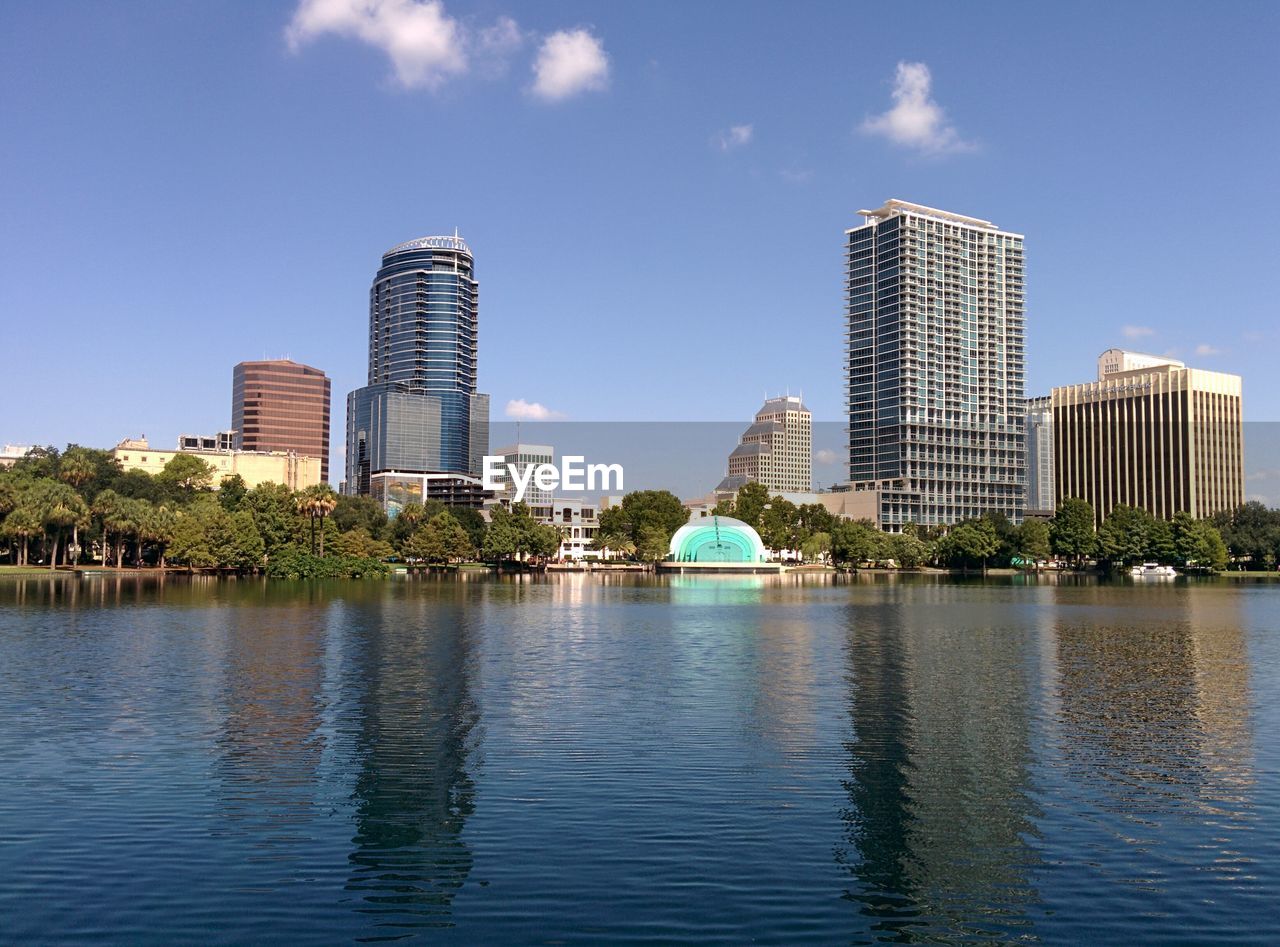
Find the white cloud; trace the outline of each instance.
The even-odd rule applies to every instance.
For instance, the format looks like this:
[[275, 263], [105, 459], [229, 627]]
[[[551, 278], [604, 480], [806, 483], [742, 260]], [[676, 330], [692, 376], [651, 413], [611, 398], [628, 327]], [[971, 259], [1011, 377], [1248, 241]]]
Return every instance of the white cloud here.
[[286, 33], [289, 44], [295, 50], [311, 40], [328, 33], [358, 39], [383, 51], [391, 59], [397, 79], [405, 87], [438, 88], [447, 78], [465, 73], [468, 67], [467, 38], [459, 22], [446, 14], [441, 0], [301, 0]]
[[508, 401], [505, 408], [505, 413], [508, 418], [520, 420], [551, 420], [563, 418], [562, 412], [554, 411], [539, 403], [526, 401], [522, 399], [514, 399]]
[[535, 77], [531, 90], [535, 96], [546, 101], [560, 101], [586, 91], [600, 91], [607, 87], [609, 71], [609, 60], [601, 41], [584, 28], [568, 31], [557, 31], [544, 39], [532, 69]]
[[1200, 343], [1194, 350], [1196, 355], [1204, 357], [1220, 355], [1223, 354], [1223, 350], [1206, 343]]
[[744, 146], [752, 141], [754, 128], [752, 124], [734, 125], [729, 128], [716, 134], [715, 142], [722, 151], [727, 151]]
[[827, 449], [819, 449], [814, 454], [814, 461], [821, 464], [829, 464], [836, 463], [840, 458], [835, 450]]
[[947, 119], [944, 111], [931, 97], [931, 75], [926, 63], [898, 62], [892, 94], [893, 106], [886, 113], [866, 119], [861, 127], [864, 133], [882, 135], [895, 143], [934, 155], [975, 150], [974, 144], [964, 141]]
[[786, 181], [792, 184], [806, 184], [813, 180], [814, 176], [813, 170], [809, 169], [802, 169], [784, 168], [779, 171], [779, 175]]
[[1121, 331], [1126, 339], [1134, 340], [1155, 335], [1155, 330], [1149, 327], [1133, 325], [1124, 325]]
[[492, 26], [482, 29], [476, 35], [474, 45], [477, 51], [480, 69], [486, 76], [495, 78], [506, 74], [509, 57], [522, 47], [526, 37], [516, 21], [510, 17], [502, 16]]

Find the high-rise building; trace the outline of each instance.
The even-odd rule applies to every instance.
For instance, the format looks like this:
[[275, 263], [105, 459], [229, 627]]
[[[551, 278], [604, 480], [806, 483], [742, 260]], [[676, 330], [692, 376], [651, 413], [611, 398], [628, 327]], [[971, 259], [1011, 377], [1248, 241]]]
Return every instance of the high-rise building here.
[[1020, 522], [1025, 502], [1023, 235], [1001, 231], [992, 222], [892, 199], [879, 209], [859, 211], [866, 223], [846, 231], [847, 281], [846, 393], [849, 430], [849, 473], [852, 489], [877, 491], [881, 527], [895, 532], [907, 524], [950, 524], [993, 511]]
[[1097, 381], [1103, 381], [1113, 373], [1168, 365], [1180, 368], [1186, 367], [1184, 362], [1167, 357], [1135, 352], [1116, 348], [1112, 348], [1102, 353], [1097, 360]]
[[767, 398], [728, 459], [728, 475], [717, 490], [736, 489], [747, 482], [757, 482], [776, 492], [806, 492], [812, 489], [812, 415], [798, 396]]
[[329, 473], [330, 418], [331, 382], [323, 371], [291, 360], [242, 361], [233, 368], [232, 423], [235, 449], [258, 452], [284, 451], [321, 459], [321, 480], [327, 482]]
[[1139, 507], [1164, 520], [1184, 511], [1200, 519], [1239, 506], [1244, 501], [1243, 472], [1242, 382], [1240, 376], [1190, 368], [1177, 361], [1123, 352], [1137, 357], [1126, 362], [1139, 367], [1106, 371], [1099, 359], [1099, 381], [1052, 388], [1056, 494], [1059, 499], [1078, 498], [1091, 502], [1099, 523], [1119, 504]]
[[[513, 503], [516, 489], [509, 472], [513, 469], [517, 477], [528, 477], [528, 468], [554, 464], [554, 450], [553, 446], [518, 443], [495, 450], [492, 455], [501, 457], [503, 465], [495, 480], [502, 485], [496, 495], [498, 500], [508, 507]], [[530, 509], [530, 513], [534, 518], [549, 517], [553, 495], [551, 491], [540, 488], [530, 479], [521, 499]]]
[[1026, 402], [1026, 431], [1027, 477], [1026, 511], [1028, 515], [1049, 516], [1057, 510], [1055, 497], [1053, 417], [1050, 397], [1028, 398]]
[[385, 253], [370, 292], [368, 384], [348, 395], [346, 481], [349, 493], [375, 496], [393, 513], [406, 503], [436, 498], [451, 504], [479, 505], [482, 501], [481, 464], [488, 447], [489, 396], [477, 391], [478, 288], [471, 251], [458, 236], [431, 236], [400, 244]]

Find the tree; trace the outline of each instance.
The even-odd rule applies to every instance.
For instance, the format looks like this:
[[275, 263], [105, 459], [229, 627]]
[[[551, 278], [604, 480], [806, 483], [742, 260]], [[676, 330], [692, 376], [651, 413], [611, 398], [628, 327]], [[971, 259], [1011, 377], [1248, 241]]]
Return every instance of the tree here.
[[765, 486], [757, 482], [752, 481], [745, 484], [740, 488], [734, 501], [734, 517], [757, 529], [760, 529], [760, 518], [765, 506], [770, 503], [769, 492]]
[[1093, 508], [1087, 501], [1075, 498], [1067, 498], [1060, 503], [1050, 524], [1050, 536], [1051, 548], [1055, 554], [1065, 556], [1078, 564], [1096, 552], [1096, 539]]
[[322, 527], [318, 554], [316, 547], [316, 521], [320, 520], [323, 528], [323, 521], [337, 506], [337, 495], [327, 483], [320, 483], [307, 488], [298, 494], [296, 502], [298, 511], [309, 518], [311, 529], [311, 550], [313, 555], [323, 556], [323, 545], [324, 535]]
[[831, 535], [831, 550], [833, 559], [838, 563], [856, 566], [861, 562], [874, 561], [881, 558], [886, 538], [884, 534], [868, 521], [838, 520], [834, 526]]
[[[58, 479], [70, 486], [79, 494], [84, 487], [98, 476], [98, 466], [87, 449], [77, 446], [70, 446], [59, 462]], [[78, 522], [72, 522], [72, 543], [75, 557], [79, 556]]]
[[901, 533], [887, 535], [884, 551], [887, 556], [895, 561], [900, 569], [916, 569], [925, 563], [929, 556], [929, 545], [912, 531], [905, 530]]
[[1220, 512], [1212, 518], [1212, 523], [1219, 531], [1229, 550], [1231, 556], [1239, 560], [1248, 560], [1255, 568], [1268, 566], [1276, 561], [1276, 552], [1280, 545], [1280, 510], [1269, 509], [1260, 501], [1250, 501], [1231, 511]]
[[138, 529], [140, 540], [154, 544], [157, 548], [158, 563], [161, 568], [165, 568], [167, 548], [172, 539], [175, 525], [175, 517], [173, 512], [165, 506], [148, 506], [142, 510]]
[[1011, 542], [1014, 554], [1025, 560], [1035, 563], [1048, 558], [1051, 553], [1050, 536], [1050, 527], [1047, 521], [1039, 519], [1027, 519], [1013, 531]]
[[1228, 558], [1228, 550], [1218, 530], [1208, 521], [1194, 519], [1191, 515], [1185, 512], [1179, 512], [1173, 519], [1171, 526], [1175, 550], [1179, 559], [1184, 565], [1205, 567], [1213, 569], [1224, 569]]
[[1173, 537], [1171, 524], [1166, 520], [1153, 518], [1149, 526], [1147, 537], [1147, 546], [1143, 561], [1153, 561], [1164, 564], [1173, 564], [1177, 558], [1177, 552]]
[[665, 547], [677, 529], [688, 521], [689, 512], [675, 495], [665, 490], [646, 490], [627, 494], [620, 505], [628, 527], [628, 535], [638, 548], [643, 545], [642, 536], [645, 530], [651, 530], [663, 536], [662, 543]]
[[797, 509], [795, 505], [780, 497], [774, 497], [766, 509], [761, 512], [759, 530], [762, 540], [768, 548], [781, 551], [798, 548], [802, 538]]
[[1155, 519], [1146, 510], [1122, 504], [1113, 508], [1097, 533], [1097, 554], [1108, 562], [1124, 565], [1143, 561], [1148, 549], [1151, 529]]
[[445, 563], [469, 558], [474, 551], [467, 532], [449, 512], [441, 512], [417, 529], [406, 545], [406, 552], [414, 558], [431, 563]]
[[251, 488], [241, 502], [240, 507], [247, 510], [252, 514], [264, 544], [266, 557], [270, 558], [283, 550], [300, 542], [302, 538], [302, 521], [298, 514], [294, 494], [285, 485], [269, 482]]
[[985, 518], [963, 522], [956, 525], [939, 541], [938, 554], [940, 559], [950, 565], [961, 565], [980, 564], [985, 572], [986, 561], [999, 550], [999, 541], [996, 529], [991, 520]]
[[188, 502], [195, 494], [209, 490], [215, 472], [213, 467], [193, 454], [177, 452], [165, 465], [161, 472], [155, 475], [154, 479], [165, 493], [182, 502]]
[[520, 543], [519, 531], [512, 513], [503, 507], [497, 506], [492, 509], [490, 522], [486, 532], [482, 552], [483, 558], [489, 561], [500, 561], [515, 556], [518, 551]]
[[234, 473], [222, 479], [219, 486], [218, 495], [219, 503], [225, 511], [232, 512], [237, 509], [248, 491], [246, 482], [240, 474]]
[[37, 510], [31, 502], [24, 502], [22, 497], [6, 516], [2, 525], [4, 535], [18, 542], [17, 565], [27, 565], [29, 560], [29, 544], [31, 539], [44, 533], [44, 527]]
[[389, 522], [386, 512], [381, 503], [369, 496], [357, 496], [339, 495], [331, 517], [340, 532], [345, 533], [358, 528], [363, 528], [370, 537], [381, 538]]
[[826, 532], [815, 532], [806, 538], [802, 543], [801, 550], [805, 561], [820, 561], [830, 553], [832, 542], [831, 534]]
[[656, 562], [665, 558], [669, 551], [670, 538], [660, 526], [650, 525], [641, 528], [636, 543], [636, 555], [642, 560], [648, 562]]
[[60, 540], [66, 528], [87, 519], [88, 509], [78, 494], [68, 485], [58, 480], [37, 480], [30, 489], [31, 502], [45, 533], [50, 536], [52, 541], [48, 568], [55, 569]]

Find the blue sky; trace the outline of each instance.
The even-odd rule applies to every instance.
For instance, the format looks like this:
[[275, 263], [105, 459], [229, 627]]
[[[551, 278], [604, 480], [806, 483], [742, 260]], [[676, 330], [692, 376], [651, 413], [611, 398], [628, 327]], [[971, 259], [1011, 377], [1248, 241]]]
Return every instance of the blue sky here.
[[0, 313], [7, 352], [0, 442], [108, 445], [143, 432], [156, 443], [229, 425], [231, 366], [240, 359], [285, 355], [321, 367], [334, 379], [334, 446], [341, 442], [345, 393], [365, 382], [367, 291], [382, 251], [405, 239], [457, 229], [471, 243], [481, 284], [481, 387], [492, 394], [496, 421], [511, 400], [537, 404], [570, 420], [744, 420], [767, 391], [801, 390], [819, 420], [838, 420], [841, 394], [841, 236], [862, 209], [894, 196], [985, 218], [1028, 236], [1028, 394], [1092, 377], [1095, 355], [1112, 344], [1175, 354], [1193, 364], [1244, 374], [1247, 420], [1277, 421], [1279, 330], [1275, 287], [1280, 245], [1280, 80], [1275, 69], [1280, 13], [1277, 4], [738, 4], [630, 4], [455, 2], [421, 8], [411, 0], [221, 3], [216, 2], [0, 4]]

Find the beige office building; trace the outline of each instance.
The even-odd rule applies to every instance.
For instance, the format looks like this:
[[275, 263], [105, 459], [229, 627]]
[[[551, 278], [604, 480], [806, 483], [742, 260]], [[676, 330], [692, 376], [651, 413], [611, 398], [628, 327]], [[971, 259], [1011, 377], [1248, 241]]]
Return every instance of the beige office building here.
[[[322, 460], [318, 457], [302, 456], [290, 451], [257, 452], [222, 449], [212, 446], [218, 440], [211, 438], [194, 438], [184, 435], [179, 440], [179, 450], [152, 449], [145, 438], [122, 440], [112, 454], [125, 470], [138, 469], [153, 475], [160, 473], [168, 462], [181, 453], [194, 456], [213, 467], [212, 487], [217, 489], [226, 477], [239, 474], [250, 489], [267, 482], [280, 483], [295, 491], [321, 483]], [[196, 444], [192, 448], [183, 444]]]
[[1081, 498], [1090, 502], [1100, 523], [1116, 505], [1124, 504], [1144, 509], [1164, 520], [1184, 511], [1200, 519], [1238, 506], [1244, 501], [1243, 470], [1242, 385], [1240, 376], [1191, 368], [1175, 361], [1110, 350], [1099, 359], [1099, 381], [1053, 388], [1052, 397], [1056, 499]]
[[735, 491], [746, 482], [757, 482], [776, 492], [786, 491], [805, 492], [812, 490], [812, 415], [797, 396], [780, 396], [766, 400], [728, 459], [728, 475], [717, 489]]

